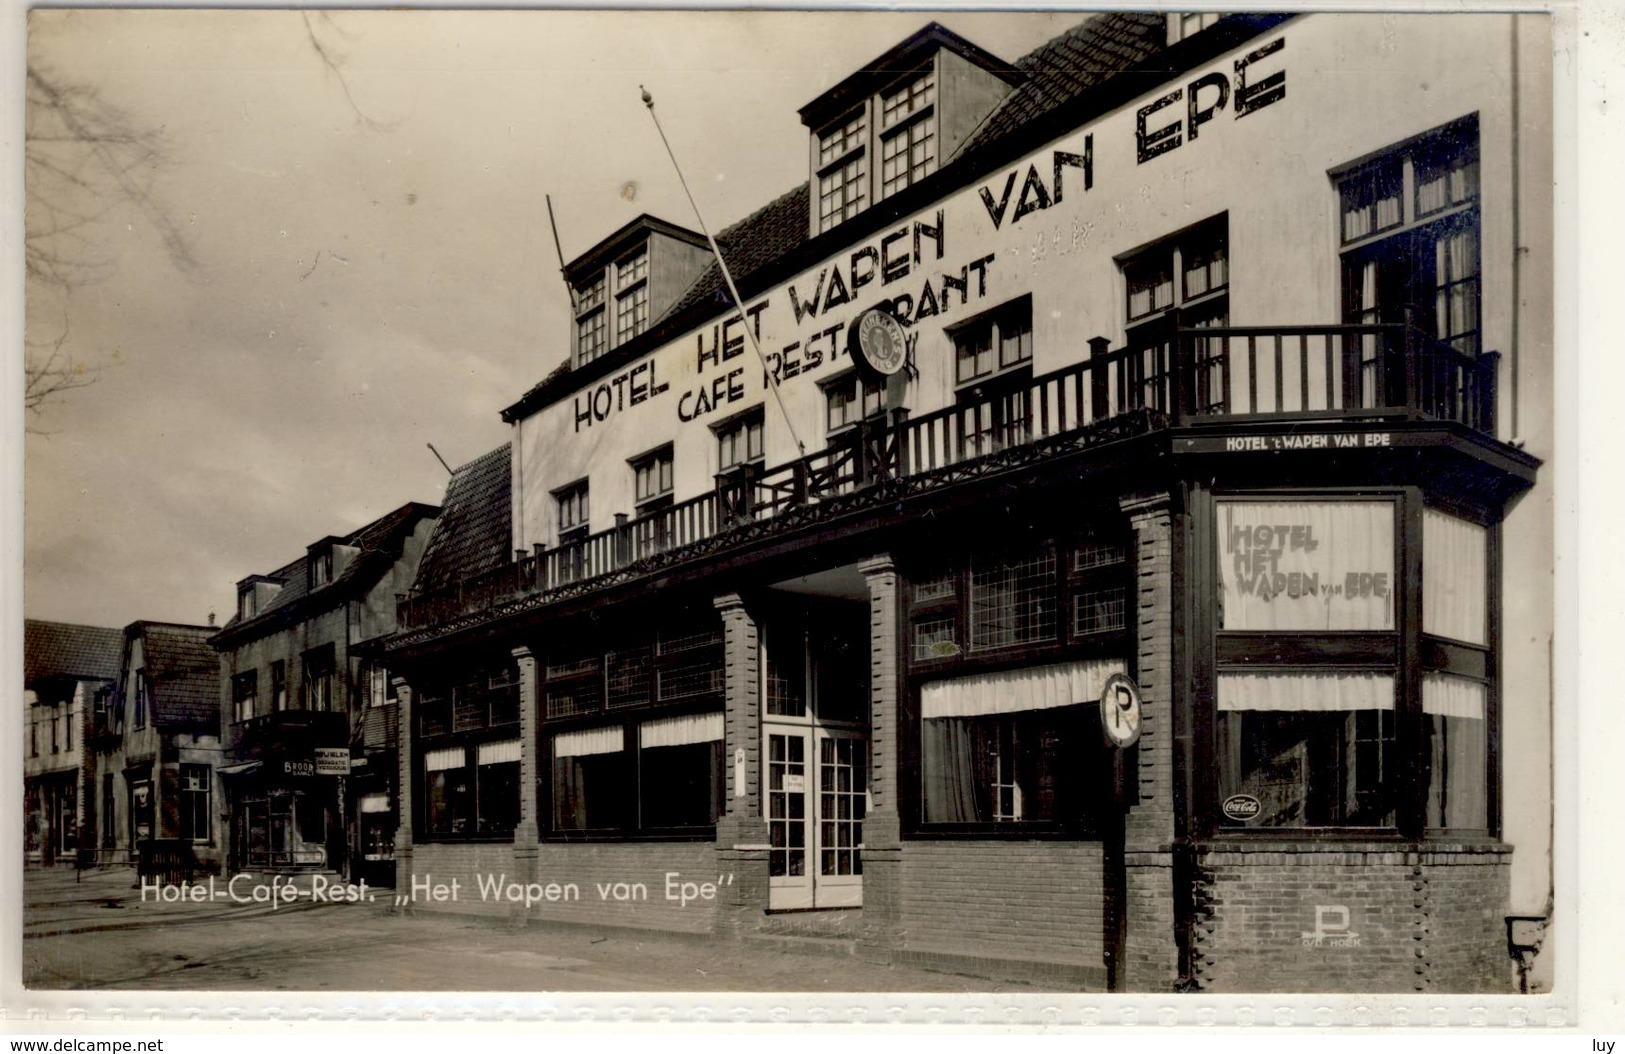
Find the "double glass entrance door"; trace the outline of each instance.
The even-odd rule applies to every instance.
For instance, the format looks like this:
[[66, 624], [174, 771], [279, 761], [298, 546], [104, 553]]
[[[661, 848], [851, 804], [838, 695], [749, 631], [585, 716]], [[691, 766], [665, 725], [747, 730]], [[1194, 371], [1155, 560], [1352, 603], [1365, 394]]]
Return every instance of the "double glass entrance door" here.
[[767, 747], [765, 801], [769, 830], [770, 907], [776, 909], [861, 906], [863, 820], [866, 808], [868, 783], [868, 737], [857, 731], [768, 725], [763, 732]]

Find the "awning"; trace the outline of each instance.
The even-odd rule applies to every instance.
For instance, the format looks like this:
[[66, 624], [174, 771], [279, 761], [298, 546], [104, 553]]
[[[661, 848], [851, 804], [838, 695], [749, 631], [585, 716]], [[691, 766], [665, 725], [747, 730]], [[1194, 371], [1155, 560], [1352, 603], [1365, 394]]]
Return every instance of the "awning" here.
[[256, 771], [262, 767], [263, 763], [260, 759], [236, 764], [219, 767], [218, 772], [224, 776], [242, 775]]

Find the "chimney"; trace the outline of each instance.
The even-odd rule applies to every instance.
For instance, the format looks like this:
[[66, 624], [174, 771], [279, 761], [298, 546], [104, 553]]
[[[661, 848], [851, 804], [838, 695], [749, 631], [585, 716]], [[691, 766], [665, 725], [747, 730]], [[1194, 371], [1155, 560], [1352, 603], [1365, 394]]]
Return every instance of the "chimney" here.
[[208, 615], [208, 626], [213, 629], [216, 625], [216, 613], [212, 611]]

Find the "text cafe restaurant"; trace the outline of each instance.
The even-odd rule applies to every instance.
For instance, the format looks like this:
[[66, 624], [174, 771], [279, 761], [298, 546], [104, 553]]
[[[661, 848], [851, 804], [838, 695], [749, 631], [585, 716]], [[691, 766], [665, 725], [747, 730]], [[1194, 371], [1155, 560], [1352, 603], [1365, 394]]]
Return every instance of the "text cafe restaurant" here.
[[[644, 216], [566, 265], [577, 313], [570, 361], [507, 409], [509, 466], [511, 547], [452, 589], [414, 591], [384, 652], [402, 699], [400, 879], [576, 883], [581, 897], [529, 905], [532, 919], [824, 941], [867, 957], [999, 976], [1060, 978], [1089, 990], [1507, 991], [1524, 960], [1548, 894], [1550, 551], [1551, 320], [1548, 30], [1539, 17], [1192, 16], [1096, 15], [1012, 66], [937, 25], [923, 29], [808, 104], [809, 182], [721, 233], [745, 308], [736, 310], [699, 234]], [[665, 896], [668, 873], [724, 883], [714, 897], [683, 903]], [[468, 709], [495, 686], [511, 686], [516, 706]], [[514, 910], [467, 895], [447, 909]]]

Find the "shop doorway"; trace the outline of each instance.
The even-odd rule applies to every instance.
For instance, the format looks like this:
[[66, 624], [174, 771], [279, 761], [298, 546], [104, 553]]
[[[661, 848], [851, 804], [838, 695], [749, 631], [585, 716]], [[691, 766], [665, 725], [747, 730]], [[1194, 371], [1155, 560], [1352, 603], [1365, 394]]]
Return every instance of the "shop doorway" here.
[[835, 571], [780, 585], [782, 592], [766, 613], [762, 626], [763, 738], [762, 803], [769, 834], [770, 910], [859, 907], [862, 903], [863, 824], [868, 805], [870, 760], [868, 607], [853, 594], [864, 587], [855, 571]]
[[766, 732], [768, 750], [766, 799], [770, 841], [770, 909], [856, 907], [862, 904], [862, 830], [867, 801], [868, 739], [864, 732], [815, 728], [790, 729], [771, 727]]
[[[240, 868], [251, 870], [271, 870], [287, 868], [321, 868], [338, 869], [342, 867], [342, 853], [336, 853], [333, 843], [336, 821], [331, 804], [314, 795], [295, 791], [272, 791], [264, 794], [245, 798], [236, 813], [233, 836], [235, 858]], [[338, 828], [338, 838], [342, 842], [342, 828]]]

